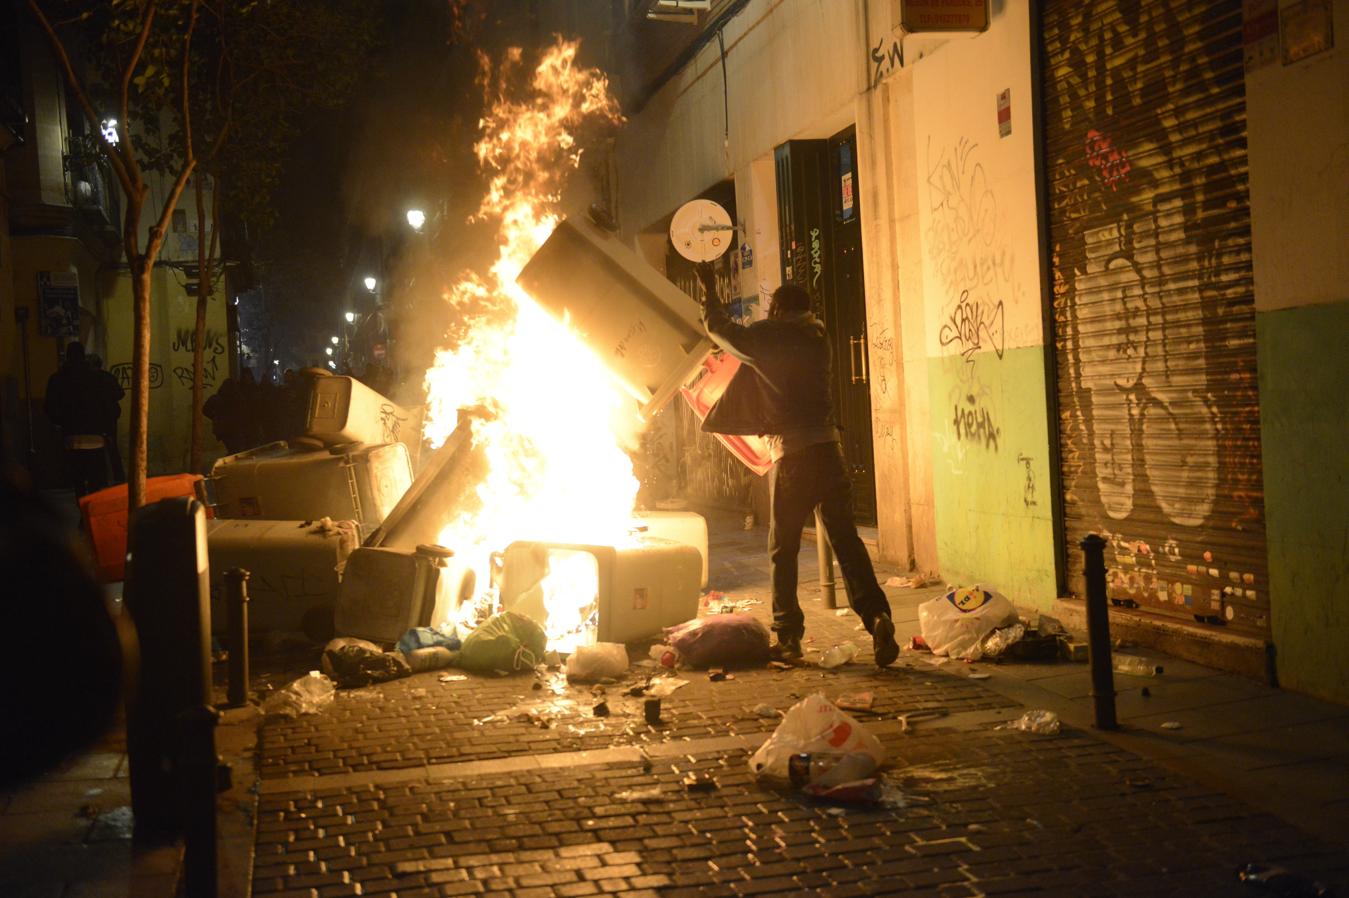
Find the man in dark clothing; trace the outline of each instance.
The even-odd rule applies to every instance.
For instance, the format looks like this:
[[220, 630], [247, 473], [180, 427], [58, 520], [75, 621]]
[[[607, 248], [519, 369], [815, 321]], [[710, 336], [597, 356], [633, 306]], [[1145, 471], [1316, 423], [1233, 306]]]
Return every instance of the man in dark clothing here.
[[720, 400], [710, 409], [701, 429], [712, 433], [766, 435], [774, 465], [769, 474], [770, 504], [769, 552], [772, 570], [773, 628], [778, 637], [772, 653], [781, 660], [800, 659], [804, 620], [797, 595], [798, 559], [803, 526], [817, 506], [842, 571], [849, 603], [873, 638], [875, 662], [884, 668], [899, 656], [890, 609], [853, 520], [851, 491], [832, 405], [831, 354], [824, 326], [812, 313], [809, 295], [797, 285], [784, 285], [773, 293], [767, 319], [744, 326], [732, 321], [721, 305], [712, 266], [704, 262], [697, 269], [704, 288], [704, 324], [711, 338], [742, 363]]
[[45, 399], [45, 410], [48, 417], [58, 430], [64, 447], [68, 480], [79, 497], [103, 488], [107, 485], [105, 432], [109, 418], [116, 419], [113, 410], [120, 398], [111, 393], [105, 380], [87, 363], [83, 346], [77, 342], [67, 345], [63, 366], [49, 378]]
[[104, 423], [103, 435], [108, 458], [112, 469], [112, 483], [121, 483], [125, 481], [125, 474], [118, 441], [118, 421], [121, 412], [120, 403], [125, 395], [125, 391], [115, 376], [103, 368], [101, 357], [90, 353], [87, 357], [90, 367], [96, 372], [108, 401], [107, 408], [108, 416]]

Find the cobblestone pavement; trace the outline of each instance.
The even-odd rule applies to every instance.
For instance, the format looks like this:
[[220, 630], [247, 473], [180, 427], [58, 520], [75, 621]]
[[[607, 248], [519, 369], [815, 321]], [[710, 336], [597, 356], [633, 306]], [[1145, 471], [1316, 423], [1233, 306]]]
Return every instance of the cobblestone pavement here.
[[[864, 648], [856, 663], [838, 669], [746, 670], [717, 683], [700, 671], [679, 672], [690, 683], [663, 700], [663, 727], [642, 721], [640, 699], [622, 695], [623, 683], [606, 688], [612, 717], [593, 717], [591, 690], [523, 675], [442, 681], [437, 673], [341, 694], [335, 706], [317, 715], [263, 726], [260, 754], [261, 790], [253, 887], [258, 896], [432, 895], [882, 895], [1249, 896], [1257, 894], [1234, 878], [1238, 864], [1276, 863], [1345, 887], [1349, 865], [1342, 849], [1079, 730], [1046, 737], [994, 726], [1024, 710], [979, 683], [906, 654], [895, 668], [880, 672], [870, 665], [869, 641], [852, 616], [838, 616], [808, 601], [808, 630], [819, 649], [849, 638]], [[753, 782], [746, 759], [778, 722], [754, 712], [761, 703], [781, 710], [818, 689], [830, 696], [870, 689], [877, 713], [860, 717], [891, 753], [887, 776], [897, 800], [880, 808], [831, 808]], [[761, 536], [715, 530], [713, 585], [767, 615]], [[896, 715], [938, 707], [949, 715], [905, 730]], [[681, 782], [688, 773], [710, 773], [717, 788], [690, 792]]]

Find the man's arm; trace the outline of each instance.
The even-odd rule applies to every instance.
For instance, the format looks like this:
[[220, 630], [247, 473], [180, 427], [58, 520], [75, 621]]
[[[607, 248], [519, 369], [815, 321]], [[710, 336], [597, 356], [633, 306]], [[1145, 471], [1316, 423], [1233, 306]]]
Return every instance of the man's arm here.
[[742, 362], [754, 365], [758, 341], [749, 327], [736, 323], [727, 314], [718, 295], [715, 273], [711, 263], [701, 262], [695, 267], [704, 292], [702, 308], [704, 326], [708, 333], [720, 346]]

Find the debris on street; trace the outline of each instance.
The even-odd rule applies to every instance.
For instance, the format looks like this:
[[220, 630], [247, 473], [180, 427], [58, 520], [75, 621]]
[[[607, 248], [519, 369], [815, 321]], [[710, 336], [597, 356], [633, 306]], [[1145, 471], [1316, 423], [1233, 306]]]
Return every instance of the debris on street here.
[[714, 791], [719, 788], [719, 784], [715, 778], [710, 774], [692, 772], [683, 777], [682, 782], [688, 792], [699, 792]]
[[297, 679], [268, 697], [262, 704], [263, 715], [292, 718], [321, 711], [333, 703], [335, 695], [335, 683], [319, 671], [310, 671], [308, 675]]
[[[885, 761], [886, 755], [881, 743], [857, 721], [842, 711], [820, 692], [799, 701], [789, 709], [772, 735], [750, 758], [749, 766], [755, 777], [790, 782], [792, 758], [805, 754], [812, 759], [832, 757], [836, 760], [848, 755], [860, 753], [870, 758], [870, 770], [856, 773], [851, 779], [864, 778]], [[851, 770], [860, 771], [860, 764]]]
[[602, 642], [592, 645], [580, 646], [568, 657], [565, 668], [567, 679], [574, 682], [593, 682], [622, 676], [629, 669], [629, 660], [626, 648], [623, 644]]
[[1168, 730], [1179, 730], [1183, 728], [1183, 725], [1177, 721], [1167, 721], [1160, 724], [1160, 728]]
[[917, 589], [940, 584], [940, 578], [934, 573], [914, 574], [906, 577], [892, 576], [885, 582], [884, 586], [911, 589]]
[[1017, 623], [1018, 615], [1013, 605], [1005, 596], [979, 586], [953, 588], [943, 595], [923, 603], [918, 608], [922, 638], [934, 654], [969, 660], [978, 660], [982, 654], [982, 641], [993, 630]]
[[614, 794], [613, 798], [620, 802], [649, 802], [666, 800], [668, 794], [658, 786], [644, 789], [623, 790]]
[[995, 729], [1014, 729], [1041, 735], [1055, 735], [1060, 732], [1061, 726], [1058, 715], [1052, 711], [1041, 709], [1026, 711], [1021, 717], [1014, 721], [1000, 725]]
[[822, 653], [820, 666], [826, 669], [831, 669], [839, 667], [852, 661], [858, 653], [858, 648], [853, 642], [846, 642], [833, 646]]
[[365, 640], [346, 637], [340, 637], [329, 642], [322, 653], [321, 670], [341, 688], [355, 688], [389, 681], [410, 675], [412, 669], [401, 653], [384, 651], [374, 644]]
[[666, 630], [666, 637], [685, 665], [697, 669], [705, 669], [714, 667], [759, 666], [768, 660], [769, 634], [763, 623], [748, 613], [739, 612], [730, 614], [715, 614], [682, 623]]
[[853, 711], [871, 711], [874, 701], [874, 693], [870, 691], [844, 694], [837, 697], [835, 704], [841, 709]]
[[646, 695], [659, 698], [667, 697], [679, 689], [689, 684], [688, 680], [676, 677], [664, 677], [653, 680], [647, 687], [645, 691]]
[[464, 638], [459, 657], [459, 666], [465, 669], [480, 671], [519, 671], [533, 668], [544, 658], [547, 638], [541, 626], [527, 616], [509, 610], [489, 618]]

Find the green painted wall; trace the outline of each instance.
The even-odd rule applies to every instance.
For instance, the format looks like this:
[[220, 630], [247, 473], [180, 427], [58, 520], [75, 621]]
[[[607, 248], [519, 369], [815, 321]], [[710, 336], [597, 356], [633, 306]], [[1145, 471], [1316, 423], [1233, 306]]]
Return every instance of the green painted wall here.
[[1257, 314], [1257, 337], [1272, 626], [1280, 685], [1349, 704], [1349, 399], [1349, 355], [1343, 347], [1349, 330], [1349, 301]]
[[1044, 356], [1041, 346], [1007, 350], [1001, 360], [992, 352], [929, 358], [928, 363], [936, 531], [941, 573], [948, 582], [970, 585], [976, 582], [999, 590], [1019, 606], [1047, 610], [1056, 596]]

